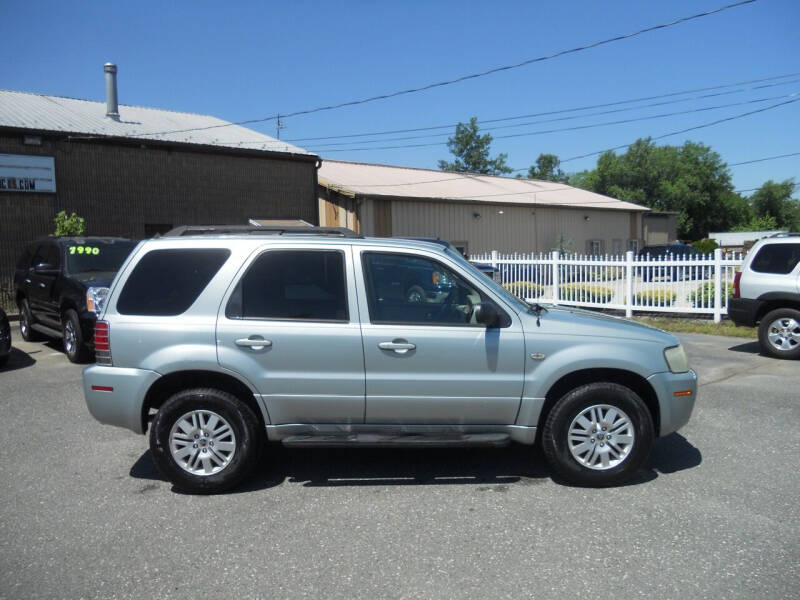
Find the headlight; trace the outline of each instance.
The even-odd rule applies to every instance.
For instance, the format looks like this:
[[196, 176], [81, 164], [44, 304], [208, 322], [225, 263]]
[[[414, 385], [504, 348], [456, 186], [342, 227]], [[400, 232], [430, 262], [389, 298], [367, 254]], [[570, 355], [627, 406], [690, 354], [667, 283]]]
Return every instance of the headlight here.
[[98, 316], [99, 316], [103, 309], [109, 293], [109, 288], [105, 287], [91, 287], [87, 289], [86, 298], [86, 303], [88, 311], [93, 312]]
[[689, 371], [689, 366], [687, 357], [682, 345], [666, 348], [664, 351], [664, 356], [669, 368], [672, 373], [683, 373]]

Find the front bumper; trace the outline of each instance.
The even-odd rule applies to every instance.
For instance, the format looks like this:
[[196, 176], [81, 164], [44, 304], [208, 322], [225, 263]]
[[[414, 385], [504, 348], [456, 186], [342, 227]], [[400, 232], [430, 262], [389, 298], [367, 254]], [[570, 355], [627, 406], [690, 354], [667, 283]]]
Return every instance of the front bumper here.
[[[696, 400], [697, 390], [697, 375], [692, 369], [685, 373], [674, 373], [668, 372], [656, 373], [647, 379], [657, 394], [660, 413], [660, 423], [658, 435], [662, 437], [678, 430], [689, 421]], [[675, 393], [688, 392], [692, 392], [688, 395], [675, 396]]]
[[93, 365], [83, 370], [84, 393], [87, 406], [93, 417], [102, 423], [126, 428], [137, 433], [144, 433], [142, 418], [142, 408], [145, 396], [149, 388], [161, 376], [157, 372], [146, 370]]

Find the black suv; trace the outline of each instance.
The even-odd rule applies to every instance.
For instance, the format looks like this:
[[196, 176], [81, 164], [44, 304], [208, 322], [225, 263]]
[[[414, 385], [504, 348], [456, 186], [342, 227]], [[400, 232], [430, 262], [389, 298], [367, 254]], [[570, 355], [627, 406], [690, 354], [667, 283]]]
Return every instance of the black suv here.
[[27, 246], [16, 266], [14, 277], [21, 335], [27, 341], [37, 341], [42, 335], [63, 339], [64, 350], [71, 362], [85, 362], [91, 357], [94, 324], [107, 295], [109, 286], [119, 268], [137, 243], [124, 238], [100, 237], [50, 237], [38, 240]]

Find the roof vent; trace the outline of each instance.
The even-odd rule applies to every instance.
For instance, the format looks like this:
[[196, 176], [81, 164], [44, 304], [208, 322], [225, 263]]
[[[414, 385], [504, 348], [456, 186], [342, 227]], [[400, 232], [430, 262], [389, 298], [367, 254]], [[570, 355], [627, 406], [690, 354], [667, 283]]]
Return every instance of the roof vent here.
[[107, 104], [106, 116], [114, 118], [119, 118], [117, 92], [117, 66], [113, 63], [106, 63], [104, 66], [106, 94], [106, 106]]

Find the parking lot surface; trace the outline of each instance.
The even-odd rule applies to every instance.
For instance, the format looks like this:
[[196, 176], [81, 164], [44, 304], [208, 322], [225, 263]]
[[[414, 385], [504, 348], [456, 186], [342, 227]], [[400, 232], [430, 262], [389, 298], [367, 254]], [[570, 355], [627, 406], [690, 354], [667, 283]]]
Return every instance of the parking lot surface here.
[[245, 486], [223, 495], [207, 497], [178, 494], [155, 470], [145, 437], [99, 424], [86, 411], [81, 388], [81, 366], [70, 364], [55, 343], [24, 343], [15, 332], [12, 360], [0, 373], [0, 482], [0, 598], [255, 598], [782, 598], [795, 597], [800, 586], [800, 477], [796, 474], [800, 447], [800, 364], [760, 356], [755, 342], [713, 336], [679, 335], [700, 378], [698, 402], [691, 422], [678, 433], [657, 441], [647, 468], [629, 485], [611, 489], [579, 489], [554, 480], [541, 454], [520, 446], [494, 450], [290, 450], [272, 447], [266, 463]]

